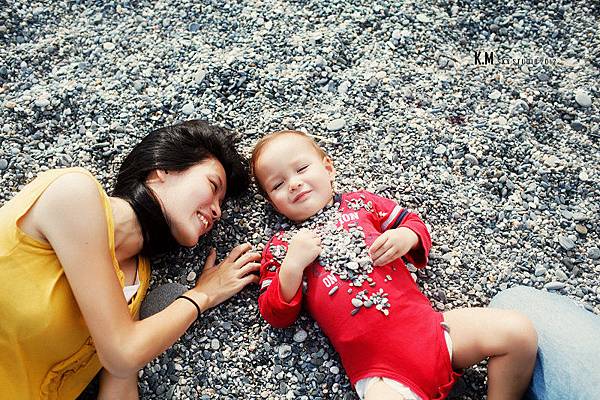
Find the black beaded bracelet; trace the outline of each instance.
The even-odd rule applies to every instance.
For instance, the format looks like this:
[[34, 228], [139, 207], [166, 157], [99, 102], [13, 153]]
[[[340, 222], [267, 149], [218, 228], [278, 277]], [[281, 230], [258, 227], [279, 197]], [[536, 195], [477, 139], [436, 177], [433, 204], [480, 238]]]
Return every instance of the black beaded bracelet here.
[[185, 299], [189, 301], [195, 306], [197, 311], [197, 315], [196, 320], [198, 319], [201, 313], [201, 311], [199, 305], [191, 298], [184, 295], [181, 295], [177, 297], [177, 299], [181, 298]]

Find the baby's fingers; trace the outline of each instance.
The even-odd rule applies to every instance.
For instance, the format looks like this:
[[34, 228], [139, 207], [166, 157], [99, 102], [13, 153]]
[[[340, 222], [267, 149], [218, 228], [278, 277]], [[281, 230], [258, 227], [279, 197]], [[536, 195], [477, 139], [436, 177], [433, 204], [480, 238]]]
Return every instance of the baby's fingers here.
[[387, 264], [393, 261], [397, 258], [398, 253], [397, 249], [396, 249], [392, 246], [383, 254], [375, 260], [374, 261], [374, 265], [379, 266]]
[[380, 235], [374, 242], [369, 249], [369, 253], [371, 256], [373, 260], [374, 260], [383, 254], [389, 247], [388, 239], [387, 235]]

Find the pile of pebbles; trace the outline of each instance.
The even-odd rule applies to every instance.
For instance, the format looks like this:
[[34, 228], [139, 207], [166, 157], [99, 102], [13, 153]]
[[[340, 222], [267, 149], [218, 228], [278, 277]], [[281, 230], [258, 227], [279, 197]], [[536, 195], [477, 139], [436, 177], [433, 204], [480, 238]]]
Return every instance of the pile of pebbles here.
[[[150, 130], [185, 119], [202, 118], [239, 132], [241, 150], [247, 152], [263, 133], [285, 128], [303, 130], [315, 135], [335, 163], [337, 192], [365, 189], [389, 198], [419, 214], [429, 226], [434, 242], [428, 267], [414, 272], [418, 284], [438, 310], [485, 305], [499, 291], [519, 284], [566, 295], [593, 313], [600, 314], [600, 202], [599, 99], [600, 37], [597, 33], [598, 2], [451, 1], [315, 0], [299, 2], [136, 1], [124, 0], [104, 2], [11, 0], [0, 8], [0, 204], [4, 203], [32, 178], [49, 167], [84, 166], [109, 188], [120, 162], [134, 144]], [[143, 399], [357, 399], [334, 350], [313, 321], [304, 315], [290, 329], [271, 329], [260, 317], [257, 306], [258, 289], [253, 287], [208, 313], [173, 346], [140, 372], [140, 394]], [[235, 245], [249, 240], [259, 251], [274, 233], [280, 219], [255, 190], [248, 197], [227, 203], [222, 221], [198, 246], [153, 260], [153, 286], [172, 281], [192, 285], [201, 271], [208, 244], [217, 246], [220, 259]], [[484, 399], [485, 365], [469, 369], [454, 396], [461, 399]], [[484, 61], [484, 51], [494, 55], [494, 64], [477, 64], [476, 51]]]
[[[354, 223], [348, 223], [348, 232], [338, 223], [342, 216], [339, 202], [335, 202], [310, 218], [298, 224], [286, 222], [281, 225], [281, 231], [276, 234], [276, 238], [287, 245], [270, 243], [269, 250], [278, 265], [282, 264], [287, 252], [287, 247], [297, 233], [303, 229], [311, 230], [319, 237], [321, 244], [321, 252], [316, 261], [326, 270], [336, 275], [342, 280], [349, 281], [349, 286], [359, 288], [365, 284], [373, 288], [378, 284], [370, 275], [373, 270], [373, 264], [365, 242], [365, 235], [361, 227]], [[389, 315], [391, 304], [387, 298], [389, 294], [380, 289], [369, 294], [369, 289], [360, 290], [350, 301], [355, 308], [351, 311], [351, 315], [356, 315], [362, 307], [379, 311], [385, 315]], [[363, 208], [369, 212], [373, 210], [372, 201], [364, 202], [365, 196], [361, 194], [359, 198], [345, 200], [348, 208], [355, 210]], [[340, 287], [336, 285], [328, 292], [332, 297]], [[351, 287], [348, 291], [349, 296], [354, 291]], [[273, 265], [271, 271], [275, 271], [277, 267]], [[391, 280], [389, 274], [386, 279]]]

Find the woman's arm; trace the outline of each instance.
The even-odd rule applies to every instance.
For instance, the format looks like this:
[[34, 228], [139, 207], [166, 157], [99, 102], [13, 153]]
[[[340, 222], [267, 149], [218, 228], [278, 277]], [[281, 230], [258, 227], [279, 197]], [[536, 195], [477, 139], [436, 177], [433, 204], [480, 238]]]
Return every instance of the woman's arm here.
[[[139, 322], [133, 322], [112, 264], [108, 242], [107, 225], [97, 185], [91, 178], [81, 174], [70, 174], [57, 179], [37, 201], [35, 221], [39, 230], [46, 238], [56, 252], [93, 339], [102, 365], [114, 376], [125, 378], [136, 372], [174, 343], [196, 319], [197, 311], [192, 304], [184, 300], [175, 301], [163, 311]], [[237, 258], [249, 248], [239, 246], [221, 265], [202, 279], [202, 274], [193, 293], [202, 310], [215, 306], [238, 291], [250, 282], [256, 282], [258, 278], [248, 273], [259, 269], [259, 264], [250, 262], [259, 258], [259, 254], [248, 253]], [[214, 256], [207, 261], [207, 269], [214, 261]]]

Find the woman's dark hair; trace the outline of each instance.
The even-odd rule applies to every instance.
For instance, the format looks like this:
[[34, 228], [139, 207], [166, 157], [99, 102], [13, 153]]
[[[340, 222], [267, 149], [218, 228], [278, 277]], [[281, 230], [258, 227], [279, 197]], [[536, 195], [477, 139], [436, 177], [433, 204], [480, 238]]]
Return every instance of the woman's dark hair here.
[[144, 241], [141, 255], [151, 256], [163, 253], [177, 246], [177, 242], [172, 236], [168, 221], [164, 214], [160, 203], [153, 192], [146, 184], [149, 173], [154, 170], [183, 171], [209, 158], [216, 158], [224, 167], [226, 178], [226, 198], [237, 196], [246, 190], [249, 184], [249, 176], [245, 160], [235, 149], [236, 138], [231, 132], [223, 128], [211, 125], [205, 121], [197, 120], [190, 120], [175, 125], [154, 130], [132, 149], [121, 165], [112, 194], [127, 201], [132, 207], [140, 223]]

